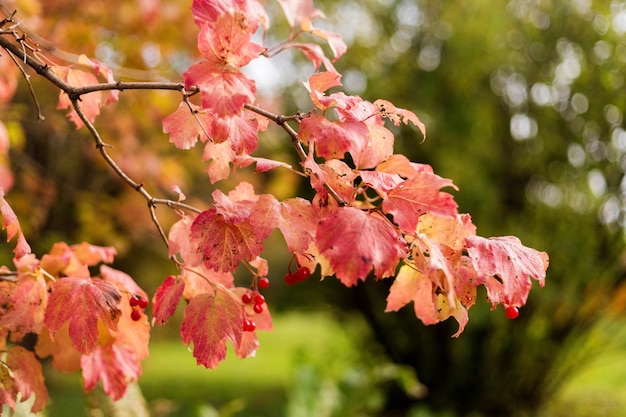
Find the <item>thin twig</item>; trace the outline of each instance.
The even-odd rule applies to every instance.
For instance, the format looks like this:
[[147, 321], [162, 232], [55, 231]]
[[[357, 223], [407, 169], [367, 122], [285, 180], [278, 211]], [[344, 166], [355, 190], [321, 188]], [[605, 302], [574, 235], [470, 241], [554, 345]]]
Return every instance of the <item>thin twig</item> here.
[[31, 82], [30, 81], [30, 75], [26, 73], [26, 72], [20, 63], [12, 52], [7, 50], [8, 54], [15, 64], [21, 73], [26, 82], [31, 96], [35, 105], [37, 113], [37, 119], [40, 121], [46, 120], [42, 113], [41, 107]]
[[[267, 118], [275, 122], [279, 126], [285, 130], [290, 137], [293, 145], [302, 162], [307, 160], [308, 156], [298, 136], [298, 134], [286, 121], [292, 120], [299, 121], [302, 117], [302, 115], [298, 115], [287, 117], [275, 114], [250, 104], [244, 104], [244, 108], [245, 108]], [[343, 207], [347, 205], [346, 201], [342, 198], [339, 195], [326, 181], [322, 184], [331, 197], [337, 201], [338, 205]]]

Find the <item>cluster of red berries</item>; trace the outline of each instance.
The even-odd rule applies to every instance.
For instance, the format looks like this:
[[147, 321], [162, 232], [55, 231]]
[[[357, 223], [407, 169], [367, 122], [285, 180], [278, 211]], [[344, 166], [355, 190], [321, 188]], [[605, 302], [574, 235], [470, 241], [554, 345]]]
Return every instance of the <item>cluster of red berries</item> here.
[[296, 283], [301, 282], [307, 279], [311, 274], [311, 272], [308, 267], [304, 266], [299, 266], [295, 272], [291, 273], [287, 273], [285, 276], [285, 280], [286, 284], [290, 285], [294, 285]]
[[[252, 290], [243, 294], [241, 297], [242, 302], [247, 305], [249, 304], [253, 304], [253, 311], [257, 314], [263, 313], [263, 305], [265, 302], [265, 297], [256, 290]], [[243, 332], [250, 332], [256, 330], [256, 323], [251, 320], [246, 318], [243, 322]], [[266, 277], [262, 277], [258, 279], [257, 284], [258, 288], [263, 289], [268, 288], [269, 284], [269, 279]]]
[[141, 318], [143, 310], [148, 307], [149, 302], [148, 300], [138, 295], [135, 295], [130, 298], [129, 303], [133, 309], [131, 313], [131, 318], [133, 321], [137, 321]]

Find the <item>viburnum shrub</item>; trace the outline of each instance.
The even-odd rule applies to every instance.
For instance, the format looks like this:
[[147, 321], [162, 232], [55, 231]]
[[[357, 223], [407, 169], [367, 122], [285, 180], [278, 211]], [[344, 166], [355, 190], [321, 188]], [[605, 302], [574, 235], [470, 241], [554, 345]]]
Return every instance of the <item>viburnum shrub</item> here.
[[[291, 30], [286, 40], [274, 45], [265, 44], [270, 23], [262, 3], [256, 0], [194, 0], [191, 11], [199, 30], [197, 41], [202, 60], [188, 67], [181, 82], [129, 82], [118, 80], [105, 64], [83, 55], [69, 65], [47, 55], [19, 23], [16, 12], [6, 13], [0, 22], [0, 100], [9, 103], [20, 75], [33, 90], [28, 74], [34, 72], [60, 89], [58, 108], [67, 109], [69, 121], [90, 133], [104, 162], [148, 202], [148, 213], [165, 243], [178, 273], [165, 278], [152, 297], [152, 325], [164, 325], [184, 298], [186, 302], [180, 332], [184, 343], [192, 346], [197, 363], [213, 369], [226, 355], [226, 342], [230, 342], [239, 357], [251, 356], [259, 345], [255, 331], [272, 329], [270, 311], [261, 291], [268, 287], [268, 262], [260, 257], [265, 239], [278, 228], [293, 259], [284, 278], [287, 284], [296, 284], [316, 272], [322, 277], [334, 276], [349, 287], [367, 279], [393, 279], [385, 311], [393, 312], [412, 302], [417, 318], [429, 325], [454, 317], [459, 325], [457, 337], [468, 323], [468, 310], [476, 301], [477, 286], [485, 286], [491, 305], [504, 304], [508, 318], [514, 318], [526, 300], [534, 278], [543, 286], [549, 256], [522, 245], [517, 237], [479, 237], [469, 215], [458, 213], [453, 196], [442, 189], [456, 188], [451, 180], [438, 176], [429, 165], [413, 162], [394, 152], [394, 136], [388, 125], [413, 124], [425, 139], [425, 127], [415, 114], [382, 99], [372, 102], [341, 92], [341, 76], [332, 65], [347, 49], [339, 35], [314, 26], [313, 21], [324, 16], [309, 0], [278, 0]], [[150, 298], [127, 274], [106, 265], [114, 260], [115, 248], [59, 242], [39, 258], [32, 253], [16, 215], [0, 190], [0, 210], [8, 241], [16, 239], [13, 265], [0, 268], [0, 399], [11, 407], [35, 394], [32, 411], [43, 410], [48, 398], [39, 359], [51, 357], [53, 369], [82, 372], [86, 391], [101, 381], [105, 392], [115, 400], [123, 396], [128, 384], [141, 376], [141, 362], [148, 354], [149, 320], [144, 312]], [[137, 182], [112, 159], [95, 121], [102, 107], [118, 102], [121, 90], [172, 90], [180, 92], [180, 107], [163, 120], [163, 130], [176, 148], [183, 150], [202, 144], [210, 183], [230, 178], [233, 170], [253, 166], [258, 174], [284, 168], [307, 178], [314, 193], [311, 200], [296, 196], [281, 201], [271, 194], [258, 194], [250, 183], [243, 182], [228, 191], [214, 190], [209, 207], [187, 205], [182, 189], [175, 200], [154, 197], [143, 182]], [[257, 99], [255, 81], [241, 70], [254, 59], [272, 57], [287, 49], [299, 50], [313, 63], [314, 73], [305, 83], [311, 105], [292, 115], [274, 114]], [[281, 128], [300, 161], [298, 165], [253, 156], [260, 144], [258, 133], [273, 123]], [[166, 232], [154, 211], [157, 205], [170, 207], [180, 219]], [[236, 283], [232, 272], [242, 263], [251, 275], [245, 283]], [[0, 148], [6, 153], [9, 133], [0, 120]], [[32, 332], [38, 336], [33, 351], [24, 347], [20, 341]], [[316, 38], [332, 52], [327, 58], [321, 45], [309, 41]]]

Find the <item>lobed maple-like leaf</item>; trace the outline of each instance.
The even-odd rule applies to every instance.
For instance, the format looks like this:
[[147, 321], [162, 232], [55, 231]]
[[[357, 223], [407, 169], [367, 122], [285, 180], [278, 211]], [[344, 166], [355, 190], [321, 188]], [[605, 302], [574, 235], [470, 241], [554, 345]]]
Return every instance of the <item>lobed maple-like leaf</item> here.
[[19, 274], [17, 283], [12, 289], [8, 298], [3, 301], [3, 310], [0, 316], [0, 326], [9, 329], [13, 335], [19, 338], [23, 337], [28, 333], [33, 333], [38, 334], [41, 330], [43, 324], [48, 295], [45, 281], [42, 275], [36, 274]]
[[251, 260], [260, 254], [263, 248], [262, 244], [258, 241], [252, 226], [249, 221], [232, 221], [213, 209], [209, 209], [198, 215], [191, 227], [190, 238], [202, 254], [205, 267], [219, 271], [234, 271], [242, 260]]
[[0, 363], [0, 404], [6, 405], [15, 410], [17, 402], [17, 397], [19, 393], [19, 390], [16, 382], [12, 376], [9, 368], [2, 363]]
[[17, 390], [21, 395], [20, 400], [23, 402], [27, 400], [34, 394], [35, 399], [31, 407], [31, 412], [36, 413], [44, 409], [48, 401], [48, 392], [44, 382], [44, 377], [41, 364], [32, 352], [20, 346], [13, 346], [7, 352], [5, 361], [8, 367], [12, 370], [15, 383]]
[[212, 62], [204, 61], [190, 66], [183, 76], [186, 88], [190, 88], [194, 86], [198, 87], [201, 92], [201, 98], [202, 108], [209, 110], [218, 117], [238, 115], [241, 111], [244, 104], [252, 103], [255, 99], [256, 89], [255, 83], [238, 70], [215, 66]]
[[188, 345], [193, 342], [193, 355], [199, 364], [211, 369], [215, 368], [219, 362], [225, 359], [227, 350], [225, 342], [229, 341], [237, 351], [242, 341], [243, 328], [242, 324], [244, 316], [241, 303], [233, 294], [222, 286], [217, 285], [213, 293], [199, 294], [191, 299], [185, 310], [180, 332], [184, 343]]
[[269, 19], [262, 4], [255, 0], [194, 0], [191, 8], [195, 23], [201, 28], [207, 25], [211, 26], [215, 25], [219, 18], [225, 14], [236, 12], [240, 12], [245, 14], [247, 31], [254, 34], [262, 22], [266, 28], [269, 23]]
[[136, 381], [141, 373], [141, 367], [139, 363], [135, 358], [134, 352], [118, 344], [113, 343], [103, 346], [99, 346], [89, 355], [82, 355], [81, 360], [81, 366], [83, 379], [86, 392], [91, 391], [101, 380], [104, 392], [115, 401], [123, 397], [130, 381]]
[[[98, 84], [98, 79], [94, 74], [83, 70], [60, 66], [54, 66], [49, 69], [70, 85], [74, 87], [81, 87]], [[81, 96], [80, 105], [82, 111], [87, 119], [93, 123], [95, 119], [100, 113], [103, 101], [103, 95], [102, 91], [96, 91], [91, 93]], [[64, 91], [59, 92], [59, 101], [56, 109], [70, 109], [66, 116], [76, 125], [76, 128], [79, 129], [84, 126], [84, 122], [75, 111], [73, 107], [70, 99]]]
[[17, 242], [13, 251], [17, 259], [18, 259], [31, 252], [31, 249], [25, 238], [16, 215], [15, 213], [4, 197], [4, 190], [0, 185], [0, 214], [2, 218], [2, 228], [6, 230], [7, 234], [7, 242], [11, 241], [17, 235]]
[[347, 152], [353, 155], [359, 154], [362, 149], [367, 148], [369, 141], [369, 131], [365, 123], [358, 121], [338, 121], [332, 122], [326, 118], [321, 116], [312, 116], [302, 120], [298, 136], [304, 143], [315, 143], [315, 148], [318, 155], [326, 159], [342, 159]]
[[173, 315], [179, 303], [184, 290], [185, 284], [184, 280], [173, 276], [168, 276], [159, 287], [158, 287], [152, 300], [153, 312], [153, 323], [161, 325], [165, 324], [169, 318]]
[[[166, 117], [162, 122], [163, 132], [170, 135], [169, 141], [175, 145], [179, 149], [191, 149], [197, 142], [199, 136], [204, 143], [208, 139], [206, 136], [213, 120], [212, 116], [200, 111], [198, 106], [191, 105], [191, 111], [187, 103], [181, 103], [176, 111]], [[196, 112], [194, 117], [192, 111]]]
[[412, 233], [417, 226], [420, 216], [428, 212], [432, 212], [440, 215], [457, 216], [457, 205], [452, 195], [439, 190], [444, 187], [452, 187], [456, 189], [452, 181], [426, 171], [416, 173], [413, 177], [402, 182], [388, 192], [382, 204], [383, 212], [393, 215], [394, 220], [406, 233]]
[[251, 40], [254, 32], [251, 32], [246, 16], [242, 11], [234, 11], [233, 12], [220, 14], [215, 21], [215, 25], [204, 25], [201, 30], [198, 36], [198, 48], [205, 59], [217, 66], [221, 66], [230, 65], [236, 67], [242, 67], [248, 64], [252, 60], [260, 56], [265, 48]]
[[321, 219], [316, 230], [316, 243], [320, 252], [329, 262], [337, 277], [344, 285], [349, 286], [357, 284], [359, 280], [364, 280], [373, 268], [376, 277], [381, 278], [394, 275], [399, 260], [407, 255], [406, 243], [398, 232], [387, 220], [377, 213], [369, 213], [353, 207], [340, 207], [331, 214]]
[[98, 338], [98, 324], [100, 320], [106, 328], [114, 329], [120, 313], [118, 306], [121, 296], [117, 288], [112, 284], [101, 279], [65, 277], [58, 279], [50, 285], [50, 293], [44, 317], [44, 323], [52, 335], [60, 329], [65, 322], [69, 322], [69, 337], [76, 348], [83, 354], [90, 354], [96, 346]]
[[407, 124], [410, 122], [418, 127], [424, 139], [426, 138], [426, 128], [423, 122], [411, 111], [395, 107], [392, 103], [386, 100], [378, 99], [373, 103], [379, 110], [382, 116], [392, 121], [396, 127], [402, 123]]
[[436, 324], [440, 321], [437, 316], [437, 310], [434, 298], [433, 283], [426, 275], [412, 267], [404, 264], [400, 269], [389, 291], [385, 312], [395, 312], [409, 303], [413, 302], [414, 311], [416, 316], [426, 325]]
[[524, 306], [532, 285], [532, 279], [537, 280], [542, 287], [545, 282], [545, 274], [549, 264], [548, 256], [545, 252], [541, 252], [524, 246], [517, 237], [509, 236], [486, 238], [478, 236], [470, 236], [465, 239], [468, 254], [479, 277], [484, 278], [489, 300], [495, 305], [501, 302], [507, 306]]
[[210, 128], [210, 133], [214, 142], [219, 143], [228, 140], [233, 151], [238, 155], [246, 155], [257, 149], [258, 145], [258, 123], [254, 120], [237, 115], [214, 118]]

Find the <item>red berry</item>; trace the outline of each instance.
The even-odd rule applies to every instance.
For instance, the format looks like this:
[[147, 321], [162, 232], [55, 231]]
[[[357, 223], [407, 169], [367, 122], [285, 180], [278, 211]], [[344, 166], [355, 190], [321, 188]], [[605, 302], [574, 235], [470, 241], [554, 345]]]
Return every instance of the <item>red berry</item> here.
[[506, 307], [505, 312], [505, 313], [508, 319], [512, 320], [517, 318], [519, 315], [519, 310], [518, 308], [513, 306]]
[[249, 304], [252, 300], [252, 295], [249, 293], [244, 293], [241, 298], [243, 303], [245, 304]]
[[254, 304], [256, 305], [260, 305], [264, 303], [265, 302], [265, 298], [262, 294], [257, 293], [254, 297]]
[[256, 326], [255, 322], [248, 319], [244, 319], [243, 324], [243, 331], [250, 332], [255, 330]]
[[148, 308], [149, 302], [147, 299], [143, 298], [138, 298], [138, 306], [142, 309]]
[[296, 270], [295, 274], [298, 282], [304, 281], [306, 279], [311, 275], [309, 268], [305, 266], [301, 266]]
[[258, 314], [262, 313], [263, 312], [263, 308], [262, 304], [255, 304], [253, 308], [254, 312]]
[[140, 320], [142, 315], [140, 311], [138, 310], [133, 309], [133, 310], [131, 313], [131, 318], [133, 321], [137, 321]]
[[135, 296], [134, 296], [130, 298], [129, 301], [130, 306], [133, 307], [138, 306], [139, 303], [139, 299]]
[[268, 287], [270, 283], [269, 279], [266, 277], [261, 277], [258, 281], [258, 286], [259, 288], [264, 289], [268, 288]]
[[292, 285], [296, 283], [297, 281], [296, 277], [294, 273], [289, 273], [285, 275], [285, 281], [287, 285]]

